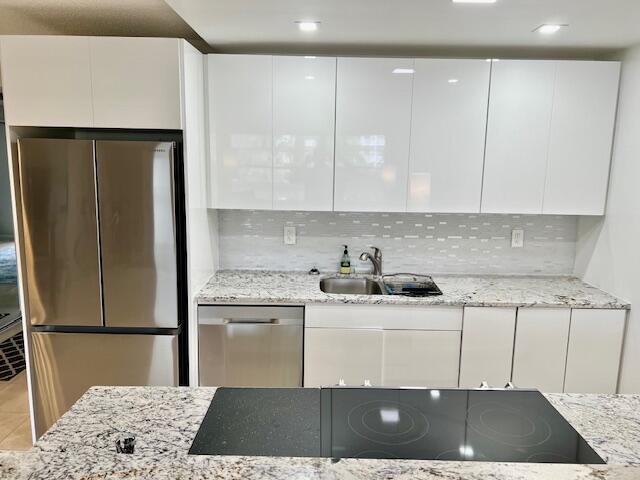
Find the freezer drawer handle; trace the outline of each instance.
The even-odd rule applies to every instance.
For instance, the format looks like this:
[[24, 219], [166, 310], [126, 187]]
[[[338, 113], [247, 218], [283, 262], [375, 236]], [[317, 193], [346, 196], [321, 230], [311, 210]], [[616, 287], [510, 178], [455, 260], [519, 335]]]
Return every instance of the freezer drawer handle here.
[[226, 318], [222, 320], [226, 324], [278, 324], [279, 320], [275, 318], [268, 319], [266, 318], [241, 319], [236, 319]]

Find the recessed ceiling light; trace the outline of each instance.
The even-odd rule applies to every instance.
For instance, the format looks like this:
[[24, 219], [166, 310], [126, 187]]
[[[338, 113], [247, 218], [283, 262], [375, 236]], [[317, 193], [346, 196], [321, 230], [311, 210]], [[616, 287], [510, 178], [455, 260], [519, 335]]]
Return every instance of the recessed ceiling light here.
[[318, 57], [314, 56], [304, 56], [305, 59], [315, 59]]
[[457, 3], [478, 4], [489, 4], [496, 3], [497, 0], [452, 0], [453, 3]]
[[448, 83], [453, 84], [455, 84], [459, 82], [459, 79], [455, 78], [450, 78], [449, 80], [448, 78]]
[[552, 34], [557, 32], [563, 27], [567, 26], [568, 25], [556, 24], [543, 24], [532, 31], [543, 34]]
[[308, 80], [314, 80], [315, 78], [315, 77], [311, 75], [309, 75], [305, 76], [305, 79]]
[[501, 60], [497, 58], [488, 58], [487, 57], [486, 62], [498, 62]]
[[411, 68], [395, 68], [392, 72], [392, 73], [397, 74], [411, 74], [415, 73], [415, 70]]
[[314, 21], [297, 21], [298, 28], [302, 31], [307, 32], [312, 32], [317, 30], [320, 22]]

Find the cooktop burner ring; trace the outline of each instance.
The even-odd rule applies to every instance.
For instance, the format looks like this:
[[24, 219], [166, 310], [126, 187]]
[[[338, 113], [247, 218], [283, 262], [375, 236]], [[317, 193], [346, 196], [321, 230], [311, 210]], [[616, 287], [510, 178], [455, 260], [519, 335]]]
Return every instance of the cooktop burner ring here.
[[[423, 412], [410, 405], [392, 401], [376, 400], [355, 405], [347, 414], [347, 423], [352, 432], [364, 439], [381, 445], [406, 445], [422, 439], [428, 434], [430, 427], [429, 421]], [[399, 425], [403, 422], [410, 424], [399, 431], [386, 431], [376, 428], [365, 421], [366, 416], [379, 411], [382, 424], [388, 423], [390, 427], [394, 425]]]
[[[550, 439], [552, 435], [552, 429], [548, 422], [542, 416], [538, 415], [533, 418], [525, 413], [511, 406], [496, 402], [485, 402], [473, 405], [468, 411], [468, 425], [477, 433], [492, 440], [511, 447], [522, 448], [528, 448], [542, 445]], [[509, 432], [491, 425], [487, 418], [488, 412], [502, 412], [503, 416], [506, 414], [514, 417], [521, 422], [532, 427], [522, 432]]]

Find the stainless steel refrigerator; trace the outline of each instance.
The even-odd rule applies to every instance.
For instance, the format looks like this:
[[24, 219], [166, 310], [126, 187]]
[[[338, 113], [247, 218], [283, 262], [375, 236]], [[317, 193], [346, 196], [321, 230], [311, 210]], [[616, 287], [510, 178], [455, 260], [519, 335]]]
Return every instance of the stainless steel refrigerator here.
[[18, 141], [20, 190], [27, 312], [31, 325], [31, 351], [36, 429], [38, 436], [46, 431], [91, 385], [179, 385], [179, 334], [182, 327], [180, 318], [179, 267], [175, 145], [171, 142], [23, 138]]

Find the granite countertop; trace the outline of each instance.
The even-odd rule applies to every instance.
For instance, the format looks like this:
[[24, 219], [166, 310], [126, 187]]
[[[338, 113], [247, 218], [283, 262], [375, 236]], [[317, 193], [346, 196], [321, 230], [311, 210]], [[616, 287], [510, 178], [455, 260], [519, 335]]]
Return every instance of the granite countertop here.
[[486, 276], [434, 275], [433, 278], [442, 291], [444, 295], [423, 298], [383, 295], [340, 295], [323, 293], [319, 287], [319, 280], [327, 275], [315, 276], [300, 272], [250, 271], [223, 271], [215, 274], [197, 294], [197, 303], [202, 304], [237, 303], [242, 304], [281, 304], [300, 305], [314, 303], [375, 304], [441, 305], [460, 306], [519, 306], [629, 309], [630, 305], [574, 277], [560, 276]]
[[[556, 394], [546, 396], [609, 464], [597, 466], [505, 463], [343, 459], [335, 463], [328, 459], [311, 458], [190, 456], [187, 452], [215, 392], [215, 388], [121, 387], [94, 387], [87, 392], [58, 423], [43, 436], [32, 450], [26, 453], [0, 452], [0, 476], [3, 480], [24, 479], [118, 479], [125, 478], [148, 479], [321, 479], [352, 480], [370, 478], [430, 479], [555, 480], [628, 480], [640, 478], [640, 396]], [[136, 451], [133, 455], [115, 454], [114, 442], [124, 432], [137, 435]]]

